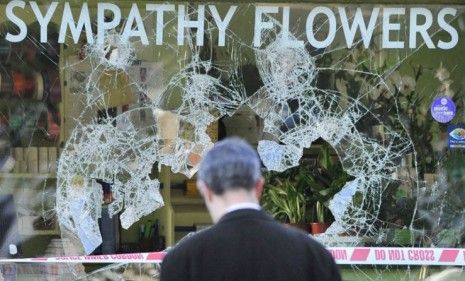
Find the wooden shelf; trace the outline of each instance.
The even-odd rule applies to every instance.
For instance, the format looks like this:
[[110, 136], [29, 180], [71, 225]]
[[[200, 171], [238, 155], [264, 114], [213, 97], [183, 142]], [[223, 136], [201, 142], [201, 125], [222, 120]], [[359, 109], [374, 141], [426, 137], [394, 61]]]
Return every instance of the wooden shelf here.
[[202, 198], [196, 197], [177, 196], [171, 198], [171, 203], [174, 205], [204, 205], [204, 202]]
[[177, 214], [192, 214], [197, 213], [197, 214], [201, 213], [207, 215], [208, 215], [208, 211], [206, 207], [206, 206], [198, 204], [199, 205], [192, 205], [183, 204], [179, 205], [173, 205], [174, 212]]
[[184, 196], [183, 191], [179, 190], [176, 190], [172, 189], [171, 192], [171, 204], [174, 205], [192, 205], [196, 206], [199, 205], [204, 206], [204, 202], [202, 198], [200, 196], [198, 197], [194, 197]]

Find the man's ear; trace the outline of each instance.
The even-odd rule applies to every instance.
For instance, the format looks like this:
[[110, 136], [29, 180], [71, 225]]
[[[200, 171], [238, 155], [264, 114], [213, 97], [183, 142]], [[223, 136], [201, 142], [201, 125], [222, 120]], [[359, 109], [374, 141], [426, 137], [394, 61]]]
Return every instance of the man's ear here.
[[255, 192], [256, 198], [260, 201], [263, 192], [264, 186], [264, 178], [262, 177], [260, 177], [255, 184]]

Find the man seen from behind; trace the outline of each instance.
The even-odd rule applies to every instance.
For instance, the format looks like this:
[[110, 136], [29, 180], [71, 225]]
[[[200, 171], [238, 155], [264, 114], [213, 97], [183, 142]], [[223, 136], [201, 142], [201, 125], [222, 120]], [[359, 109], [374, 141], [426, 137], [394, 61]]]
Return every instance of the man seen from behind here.
[[197, 187], [203, 198], [214, 223], [212, 227], [197, 233], [181, 242], [169, 251], [162, 264], [160, 281], [289, 281], [341, 281], [338, 269], [332, 257], [326, 249], [303, 232], [280, 224], [261, 210], [259, 203], [264, 184], [259, 157], [254, 149], [247, 142], [234, 138], [218, 142], [204, 157], [200, 165], [197, 178]]

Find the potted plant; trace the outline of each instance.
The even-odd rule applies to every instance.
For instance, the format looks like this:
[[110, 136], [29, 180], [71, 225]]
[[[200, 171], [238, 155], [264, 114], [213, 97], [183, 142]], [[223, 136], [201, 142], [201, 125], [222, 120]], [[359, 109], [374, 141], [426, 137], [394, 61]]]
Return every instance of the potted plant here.
[[331, 151], [331, 147], [325, 142], [321, 147], [315, 167], [308, 173], [302, 175], [303, 180], [308, 187], [309, 194], [308, 196], [311, 202], [314, 202], [314, 211], [313, 222], [311, 226], [313, 234], [318, 234], [324, 232], [333, 219], [331, 213], [327, 207], [330, 201], [337, 192], [339, 192], [346, 182], [352, 180], [353, 178], [345, 172], [340, 162], [332, 160]]
[[321, 201], [317, 201], [315, 205], [315, 207], [316, 221], [314, 221], [310, 224], [311, 226], [311, 233], [313, 234], [317, 234], [324, 233], [329, 226], [328, 219], [327, 221], [328, 214], [328, 210]]
[[275, 178], [272, 182], [268, 183], [265, 187], [262, 199], [263, 208], [271, 214], [275, 219], [292, 226], [297, 227], [305, 231], [309, 231], [308, 225], [305, 221], [307, 216], [307, 199], [303, 191], [289, 178]]
[[[291, 168], [281, 173], [273, 172], [266, 173], [266, 183], [262, 200], [262, 207], [278, 220], [291, 225], [296, 225], [307, 230], [314, 228], [314, 234], [323, 232], [329, 225], [333, 219], [331, 213], [327, 207], [329, 200], [333, 198], [334, 194], [340, 191], [346, 182], [353, 179], [343, 169], [341, 163], [332, 159], [331, 152], [331, 148], [328, 143], [324, 143], [320, 150], [316, 164], [311, 164], [305, 161], [298, 167]], [[314, 222], [309, 226], [310, 220]]]

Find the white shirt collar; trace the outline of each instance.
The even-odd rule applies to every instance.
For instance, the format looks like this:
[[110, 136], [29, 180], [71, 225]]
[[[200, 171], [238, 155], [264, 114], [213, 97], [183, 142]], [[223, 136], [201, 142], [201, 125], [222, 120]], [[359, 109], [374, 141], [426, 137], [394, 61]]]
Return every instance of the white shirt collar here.
[[251, 209], [260, 210], [261, 208], [259, 204], [250, 202], [243, 202], [245, 203], [240, 203], [234, 204], [230, 206], [225, 210], [225, 214], [228, 213], [238, 210], [245, 209]]

